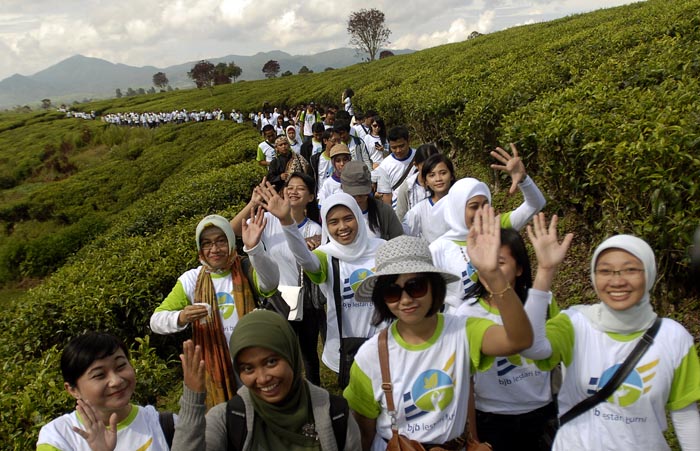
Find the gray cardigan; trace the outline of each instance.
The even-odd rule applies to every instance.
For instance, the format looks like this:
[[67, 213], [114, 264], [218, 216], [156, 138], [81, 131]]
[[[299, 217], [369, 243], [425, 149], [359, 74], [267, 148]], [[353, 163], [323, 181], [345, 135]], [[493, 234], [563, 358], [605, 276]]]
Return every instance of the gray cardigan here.
[[[213, 407], [205, 414], [206, 409], [205, 400], [206, 394], [191, 391], [185, 385], [180, 402], [180, 409], [171, 451], [227, 451], [226, 403], [222, 403]], [[329, 414], [330, 403], [327, 391], [308, 382], [315, 425], [322, 451], [338, 451]], [[253, 449], [252, 444], [254, 412], [250, 393], [246, 387], [242, 387], [238, 391], [244, 402], [246, 413], [247, 433], [245, 443], [242, 451], [275, 451]], [[346, 443], [343, 451], [353, 451], [361, 449], [360, 430], [353, 416], [350, 412], [347, 424]]]

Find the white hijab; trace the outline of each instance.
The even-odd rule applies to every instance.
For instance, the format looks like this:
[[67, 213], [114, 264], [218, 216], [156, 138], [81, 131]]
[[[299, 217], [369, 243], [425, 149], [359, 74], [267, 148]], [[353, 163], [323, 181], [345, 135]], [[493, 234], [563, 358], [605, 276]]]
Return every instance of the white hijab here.
[[446, 205], [443, 206], [444, 214], [444, 220], [449, 230], [440, 237], [442, 238], [454, 241], [465, 241], [469, 230], [465, 221], [465, 211], [467, 202], [472, 198], [479, 195], [483, 195], [487, 198], [489, 205], [491, 202], [491, 194], [488, 186], [484, 183], [474, 178], [463, 178], [454, 183], [450, 189], [447, 196], [440, 202], [446, 201]]
[[[319, 250], [340, 260], [346, 262], [352, 262], [356, 260], [373, 257], [378, 246], [386, 241], [379, 238], [369, 236], [367, 227], [365, 223], [361, 209], [353, 197], [346, 193], [342, 192], [338, 192], [324, 199], [321, 211], [322, 225], [322, 237], [321, 242], [325, 243], [318, 247]], [[355, 238], [352, 243], [346, 245], [338, 243], [330, 234], [328, 230], [326, 217], [331, 209], [337, 205], [342, 205], [350, 209], [355, 217], [358, 224], [358, 229]]]
[[591, 261], [591, 278], [594, 289], [598, 292], [595, 282], [595, 270], [597, 259], [604, 250], [611, 249], [619, 249], [629, 253], [640, 260], [644, 267], [644, 271], [646, 287], [645, 294], [634, 306], [622, 311], [614, 310], [601, 301], [593, 305], [581, 305], [573, 307], [584, 314], [597, 330], [608, 332], [627, 334], [648, 329], [653, 323], [657, 316], [650, 302], [650, 294], [656, 279], [656, 269], [654, 253], [650, 246], [643, 239], [630, 235], [617, 235], [607, 239], [596, 248]]

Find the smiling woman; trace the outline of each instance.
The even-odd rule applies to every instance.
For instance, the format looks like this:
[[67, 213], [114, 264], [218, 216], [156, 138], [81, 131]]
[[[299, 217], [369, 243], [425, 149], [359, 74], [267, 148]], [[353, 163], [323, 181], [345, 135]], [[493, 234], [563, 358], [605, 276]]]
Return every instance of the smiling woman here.
[[66, 391], [77, 400], [76, 410], [52, 421], [41, 429], [37, 445], [37, 451], [76, 451], [104, 449], [122, 450], [145, 449], [156, 451], [168, 451], [169, 446], [159, 421], [159, 414], [153, 406], [137, 406], [130, 403], [136, 384], [136, 374], [129, 360], [128, 348], [112, 334], [91, 332], [72, 339], [62, 352], [61, 367]]
[[210, 451], [229, 450], [241, 451], [245, 450], [332, 451], [341, 450], [354, 451], [359, 449], [359, 428], [349, 413], [347, 404], [342, 398], [331, 395], [325, 390], [307, 382], [303, 375], [301, 351], [295, 334], [286, 320], [276, 313], [263, 310], [257, 310], [242, 318], [232, 336], [230, 350], [235, 370], [244, 385], [232, 400], [215, 406], [205, 414], [205, 387], [201, 349], [186, 341], [182, 357], [185, 387], [181, 401], [181, 420], [175, 433], [173, 451], [206, 450]]

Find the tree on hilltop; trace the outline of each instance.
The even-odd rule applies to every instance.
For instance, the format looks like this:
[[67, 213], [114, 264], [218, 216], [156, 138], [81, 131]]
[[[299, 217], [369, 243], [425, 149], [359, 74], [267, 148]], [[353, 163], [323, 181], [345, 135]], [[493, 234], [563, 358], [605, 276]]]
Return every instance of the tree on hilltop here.
[[211, 88], [214, 82], [215, 66], [210, 62], [206, 60], [201, 60], [187, 73], [188, 77], [193, 80], [198, 88]]
[[270, 60], [266, 62], [261, 71], [265, 74], [265, 77], [270, 78], [275, 78], [280, 70], [280, 66], [277, 60]]
[[43, 99], [42, 100], [42, 108], [46, 110], [48, 110], [51, 106], [51, 100], [47, 98]]
[[313, 70], [310, 69], [305, 65], [299, 69], [298, 74], [306, 74], [313, 73]]
[[242, 69], [233, 62], [226, 64], [222, 62], [217, 64], [215, 68], [214, 81], [214, 85], [229, 84], [241, 75]]
[[391, 32], [385, 25], [385, 16], [382, 11], [373, 8], [368, 10], [364, 9], [351, 13], [348, 20], [347, 26], [347, 30], [351, 37], [350, 42], [352, 46], [357, 48], [358, 52], [366, 52], [369, 56], [369, 61], [374, 61], [378, 50], [383, 45], [389, 43], [388, 38]]
[[123, 95], [123, 94], [120, 88], [116, 88], [115, 94], [118, 99], [122, 97]]
[[389, 50], [382, 50], [379, 55], [379, 59], [382, 59], [394, 56], [396, 55], [391, 51]]
[[294, 74], [289, 70], [286, 71], [281, 74], [282, 77], [292, 76]]
[[169, 81], [165, 73], [161, 72], [157, 72], [159, 73], [154, 74], [152, 79], [153, 83], [154, 86], [160, 89], [163, 89], [167, 87], [169, 83]]

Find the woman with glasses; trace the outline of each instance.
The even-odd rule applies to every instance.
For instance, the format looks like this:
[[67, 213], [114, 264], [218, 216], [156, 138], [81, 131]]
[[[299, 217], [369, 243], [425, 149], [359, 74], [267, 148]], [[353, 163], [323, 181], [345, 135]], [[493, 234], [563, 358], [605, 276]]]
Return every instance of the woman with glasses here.
[[[228, 220], [218, 215], [208, 215], [197, 224], [195, 236], [200, 265], [182, 274], [172, 290], [150, 317], [151, 331], [161, 334], [171, 334], [180, 332], [192, 325], [194, 342], [202, 347], [208, 375], [207, 403], [209, 407], [229, 399], [235, 392], [236, 385], [228, 352], [228, 343], [239, 318], [256, 308], [256, 298], [273, 295], [279, 283], [279, 271], [277, 265], [262, 252], [249, 251], [250, 261], [237, 255], [234, 233]], [[259, 275], [251, 266], [255, 267], [262, 265], [270, 269]]]
[[370, 131], [364, 138], [364, 140], [366, 147], [370, 153], [370, 157], [373, 163], [373, 169], [376, 169], [383, 160], [386, 154], [388, 154], [388, 144], [385, 125], [383, 119], [379, 116], [373, 116], [371, 124]]
[[[596, 249], [591, 260], [591, 280], [598, 300], [595, 304], [573, 306], [545, 322], [546, 313], [551, 294], [529, 299], [525, 307], [533, 325], [536, 343], [521, 355], [536, 360], [539, 369], [550, 370], [561, 361], [565, 368], [563, 383], [558, 396], [560, 418], [581, 401], [601, 389], [630, 354], [643, 335], [658, 319], [651, 302], [651, 292], [656, 279], [655, 255], [646, 241], [631, 235], [617, 235], [603, 241]], [[611, 396], [561, 425], [554, 440], [553, 450], [593, 449], [602, 450], [642, 449], [647, 450], [671, 450], [664, 437], [667, 426], [665, 413], [670, 412], [676, 436], [683, 450], [700, 449], [700, 419], [696, 402], [700, 399], [700, 365], [693, 338], [683, 326], [670, 318], [663, 318], [652, 344]], [[552, 232], [547, 228], [542, 214], [527, 231], [533, 241], [551, 239]]]
[[350, 382], [344, 393], [360, 427], [363, 450], [385, 450], [395, 424], [399, 434], [424, 444], [427, 449], [436, 446], [451, 450], [464, 450], [467, 434], [467, 408], [470, 391], [469, 377], [475, 371], [486, 371], [493, 363], [493, 356], [514, 354], [529, 346], [532, 341], [532, 331], [518, 296], [499, 267], [500, 225], [490, 205], [477, 210], [473, 226], [467, 238], [472, 259], [503, 318], [503, 326], [482, 318], [466, 318], [439, 313], [444, 303], [447, 283], [458, 280], [457, 276], [434, 266], [427, 242], [417, 237], [402, 236], [389, 241], [377, 250], [375, 273], [363, 281], [355, 292], [358, 300], [371, 301], [375, 308], [374, 324], [392, 321], [387, 331], [388, 362], [394, 411], [389, 411], [383, 388], [383, 378], [378, 356], [380, 342], [377, 334], [360, 348], [352, 368]]

